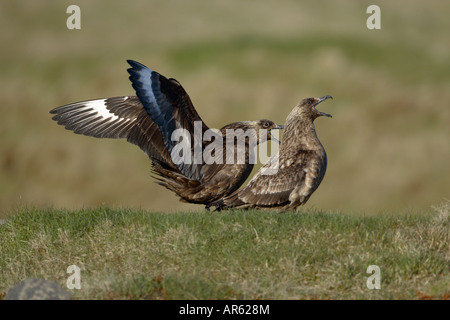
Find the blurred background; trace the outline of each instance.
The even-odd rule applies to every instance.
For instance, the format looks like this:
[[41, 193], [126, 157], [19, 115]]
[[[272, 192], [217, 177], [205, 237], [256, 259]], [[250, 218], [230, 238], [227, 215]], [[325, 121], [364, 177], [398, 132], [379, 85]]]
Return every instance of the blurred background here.
[[[150, 1], [23, 1], [4, 1], [0, 2], [0, 84], [2, 100], [0, 104], [0, 217], [18, 206], [52, 207], [69, 209], [107, 205], [168, 211], [183, 210], [203, 210], [202, 206], [180, 203], [171, 192], [159, 186], [151, 179], [150, 162], [141, 150], [123, 140], [102, 140], [73, 134], [51, 120], [49, 110], [58, 106], [83, 100], [135, 94], [128, 80], [126, 59], [134, 59], [167, 76], [176, 78], [186, 89], [199, 113], [208, 126], [216, 128], [233, 121], [267, 118], [282, 124], [299, 99], [330, 94], [335, 98], [321, 105], [320, 110], [332, 114], [334, 118], [319, 118], [316, 122], [317, 133], [328, 153], [329, 165], [323, 182], [305, 207], [358, 214], [393, 213], [411, 211], [424, 211], [450, 197], [450, 32], [450, 1], [294, 1], [182, 0]], [[381, 7], [381, 30], [368, 30], [366, 7], [375, 3]], [[73, 3], [81, 8], [81, 30], [68, 30], [66, 9]]]

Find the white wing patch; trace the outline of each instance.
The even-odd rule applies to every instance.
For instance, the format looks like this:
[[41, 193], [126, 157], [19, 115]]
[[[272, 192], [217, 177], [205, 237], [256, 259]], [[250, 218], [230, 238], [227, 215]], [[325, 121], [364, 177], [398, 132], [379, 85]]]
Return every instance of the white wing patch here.
[[110, 104], [109, 107], [119, 106], [123, 103], [125, 107], [128, 97], [121, 97], [120, 99], [114, 98], [85, 101], [75, 103], [56, 108], [50, 112], [56, 115], [52, 118], [67, 129], [79, 134], [102, 138], [124, 138], [131, 127], [136, 120], [137, 115], [128, 112], [126, 116], [120, 116], [110, 111], [107, 104]]
[[107, 119], [110, 118], [111, 121], [115, 121], [120, 118], [116, 115], [110, 112], [106, 107], [106, 99], [99, 99], [101, 100], [96, 100], [88, 101], [84, 103], [84, 107], [80, 108], [80, 112], [82, 110], [87, 110], [91, 109], [96, 112], [99, 117], [100, 115], [103, 119]]

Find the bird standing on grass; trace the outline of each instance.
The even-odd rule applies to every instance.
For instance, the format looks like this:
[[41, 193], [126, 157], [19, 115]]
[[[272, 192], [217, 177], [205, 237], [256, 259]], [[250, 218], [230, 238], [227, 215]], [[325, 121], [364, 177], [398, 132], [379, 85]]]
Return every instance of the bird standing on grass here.
[[[239, 188], [251, 173], [253, 166], [250, 155], [254, 146], [272, 138], [271, 129], [283, 129], [270, 120], [234, 122], [225, 126], [220, 130], [222, 135], [216, 135], [209, 141], [203, 141], [203, 135], [208, 129], [196, 111], [188, 95], [179, 82], [172, 78], [168, 79], [160, 74], [135, 61], [127, 60], [131, 66], [128, 70], [132, 84], [138, 96], [125, 96], [79, 102], [59, 107], [49, 111], [54, 115], [52, 119], [67, 129], [76, 133], [98, 138], [124, 138], [129, 142], [138, 146], [148, 155], [152, 162], [152, 171], [156, 174], [158, 183], [174, 192], [180, 197], [180, 201], [205, 205], [209, 210], [209, 204], [230, 194]], [[240, 129], [232, 139], [243, 142], [239, 148], [237, 142], [234, 148], [234, 153], [243, 152], [245, 156], [243, 163], [226, 161], [231, 155], [225, 152], [227, 130]], [[176, 129], [182, 129], [185, 133], [180, 143], [192, 142], [188, 150], [191, 161], [175, 161], [173, 157], [179, 142], [171, 140]], [[216, 139], [222, 140], [224, 149], [210, 156], [223, 157], [223, 162], [206, 163], [202, 158], [198, 162], [198, 156]], [[201, 137], [193, 136], [197, 128]]]
[[324, 177], [327, 165], [327, 157], [324, 149], [316, 134], [314, 120], [320, 116], [332, 117], [331, 115], [318, 111], [315, 107], [320, 103], [332, 97], [328, 95], [321, 98], [311, 98], [303, 99], [292, 111], [287, 117], [280, 147], [279, 153], [270, 159], [255, 175], [245, 187], [224, 198], [213, 203], [217, 210], [233, 208], [272, 208], [276, 207], [282, 210], [294, 210], [299, 206], [306, 203], [312, 194], [318, 187]]

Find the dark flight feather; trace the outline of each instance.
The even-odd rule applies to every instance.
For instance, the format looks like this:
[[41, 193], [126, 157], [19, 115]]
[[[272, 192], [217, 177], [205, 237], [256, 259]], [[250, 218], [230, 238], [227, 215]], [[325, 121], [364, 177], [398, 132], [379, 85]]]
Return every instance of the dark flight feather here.
[[[182, 201], [207, 205], [230, 194], [241, 186], [250, 174], [253, 166], [248, 160], [254, 145], [245, 144], [246, 163], [242, 164], [213, 163], [208, 165], [204, 160], [200, 163], [176, 163], [171, 156], [177, 141], [172, 141], [172, 135], [176, 129], [185, 129], [190, 137], [190, 141], [194, 142], [194, 121], [201, 121], [201, 136], [209, 129], [197, 113], [188, 95], [179, 82], [174, 79], [169, 79], [137, 62], [128, 60], [131, 67], [128, 71], [130, 80], [138, 96], [124, 96], [78, 102], [59, 107], [50, 111], [57, 123], [76, 133], [98, 138], [126, 139], [137, 146], [148, 155], [152, 162], [152, 169], [156, 176], [157, 183], [176, 193]], [[270, 130], [282, 128], [269, 120], [263, 119], [256, 121], [236, 122], [225, 126], [220, 130], [223, 135], [227, 129], [257, 130], [265, 129], [270, 132], [264, 139], [257, 139], [257, 143], [271, 139]], [[191, 144], [191, 158], [194, 159], [194, 148], [200, 148], [202, 153], [211, 142], [201, 140], [200, 145]], [[226, 138], [218, 135], [214, 139], [222, 139], [225, 147]], [[221, 149], [221, 156], [226, 157], [225, 151]]]

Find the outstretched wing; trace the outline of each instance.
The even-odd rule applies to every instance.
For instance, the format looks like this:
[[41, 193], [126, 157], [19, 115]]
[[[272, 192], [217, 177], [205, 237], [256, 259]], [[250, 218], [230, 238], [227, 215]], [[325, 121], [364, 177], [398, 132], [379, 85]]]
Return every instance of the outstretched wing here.
[[[128, 70], [132, 84], [145, 110], [155, 124], [159, 127], [165, 147], [174, 160], [174, 155], [179, 149], [190, 150], [191, 155], [183, 155], [184, 159], [190, 158], [191, 161], [174, 161], [181, 173], [191, 179], [202, 180], [202, 175], [203, 161], [197, 161], [196, 157], [203, 148], [202, 133], [208, 129], [196, 111], [188, 95], [181, 85], [174, 79], [168, 79], [160, 74], [135, 61], [127, 60], [131, 66]], [[172, 136], [177, 129], [185, 129], [177, 132], [181, 133], [182, 141], [172, 141]], [[195, 122], [197, 121], [199, 136], [194, 137]], [[179, 143], [183, 143], [183, 146], [176, 148]]]
[[126, 138], [129, 142], [138, 146], [152, 159], [156, 159], [166, 163], [173, 168], [177, 168], [172, 162], [169, 154], [165, 147], [161, 134], [157, 125], [153, 122], [144, 109], [138, 97], [134, 96], [123, 96], [117, 97], [79, 102], [58, 107], [49, 112], [54, 115], [52, 119], [67, 129], [76, 133], [98, 138]]
[[136, 123], [139, 113], [143, 109], [139, 100], [136, 96], [132, 97], [124, 96], [112, 98], [84, 101], [66, 105], [51, 110], [50, 113], [55, 115], [52, 119], [56, 121], [59, 125], [64, 125], [66, 129], [76, 133], [101, 138], [126, 138], [133, 127]]

